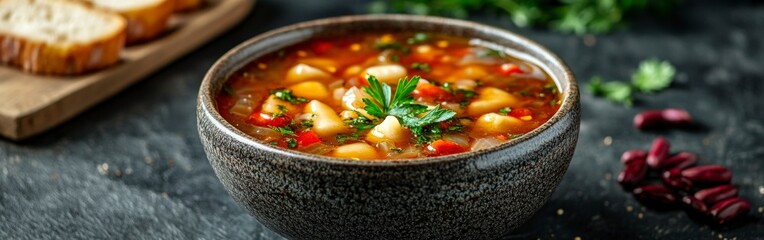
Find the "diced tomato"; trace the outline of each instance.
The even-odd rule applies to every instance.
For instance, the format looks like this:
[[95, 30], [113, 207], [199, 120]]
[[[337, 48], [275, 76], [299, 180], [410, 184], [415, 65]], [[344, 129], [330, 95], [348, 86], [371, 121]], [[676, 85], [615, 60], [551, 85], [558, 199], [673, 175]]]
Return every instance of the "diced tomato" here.
[[456, 50], [455, 49], [452, 53], [453, 56], [459, 58], [463, 57], [470, 53], [473, 50], [469, 47], [465, 47], [467, 48], [463, 48]]
[[516, 109], [512, 109], [508, 114], [510, 116], [518, 118], [522, 118], [525, 117], [530, 116], [533, 114], [532, 111], [526, 108], [514, 108]]
[[369, 86], [369, 84], [367, 80], [361, 77], [353, 77], [347, 80], [346, 80], [344, 85], [348, 88], [353, 87], [361, 88], [365, 86]]
[[299, 147], [303, 147], [322, 142], [322, 141], [318, 135], [312, 130], [304, 132], [298, 134], [297, 137], [297, 142]]
[[518, 73], [524, 73], [524, 71], [518, 65], [510, 63], [507, 63], [500, 65], [498, 68], [499, 73], [503, 75], [507, 76]]
[[291, 118], [285, 116], [273, 117], [273, 115], [256, 111], [251, 114], [248, 119], [248, 122], [260, 126], [279, 127], [283, 127], [291, 123]]
[[447, 101], [453, 98], [452, 94], [444, 89], [429, 83], [419, 83], [415, 89], [412, 94], [416, 98], [420, 98], [428, 100], [441, 101]]
[[319, 55], [327, 53], [333, 48], [333, 44], [331, 42], [321, 41], [317, 41], [312, 44], [311, 47], [314, 53], [319, 54]]
[[433, 156], [440, 156], [454, 154], [464, 152], [466, 151], [466, 148], [456, 143], [441, 139], [433, 142], [427, 146], [427, 150], [431, 151]]

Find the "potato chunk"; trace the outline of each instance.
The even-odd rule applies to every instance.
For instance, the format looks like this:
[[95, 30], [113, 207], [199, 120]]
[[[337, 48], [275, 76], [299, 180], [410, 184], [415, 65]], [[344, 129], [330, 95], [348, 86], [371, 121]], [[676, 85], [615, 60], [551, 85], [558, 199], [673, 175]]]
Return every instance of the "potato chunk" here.
[[359, 159], [370, 159], [379, 158], [376, 148], [366, 143], [351, 143], [353, 144], [348, 144], [340, 146], [334, 149], [331, 154], [332, 156], [340, 158]]
[[384, 83], [391, 84], [397, 84], [398, 80], [402, 78], [407, 76], [407, 70], [401, 66], [392, 64], [390, 65], [382, 65], [374, 66], [367, 68], [364, 75], [372, 75], [376, 77], [380, 81]]
[[300, 97], [304, 97], [309, 99], [324, 100], [328, 99], [331, 95], [325, 85], [319, 82], [315, 81], [307, 81], [301, 83], [295, 84], [289, 87], [288, 89], [292, 90], [293, 95]]
[[334, 137], [335, 134], [347, 132], [351, 129], [344, 124], [344, 123], [334, 110], [329, 106], [317, 100], [311, 100], [305, 107], [304, 112], [314, 114], [314, 117], [312, 117], [313, 123], [312, 129], [321, 137]]
[[311, 80], [324, 80], [333, 77], [328, 73], [318, 68], [305, 64], [301, 63], [294, 66], [288, 70], [286, 77], [286, 82], [290, 82], [290, 83], [306, 81]]
[[500, 115], [496, 113], [488, 113], [478, 118], [474, 124], [474, 130], [476, 131], [494, 134], [498, 134], [507, 133], [512, 129], [522, 124], [522, 120], [516, 118], [511, 116], [506, 116]]
[[383, 121], [372, 129], [367, 135], [366, 140], [375, 144], [384, 141], [390, 141], [396, 143], [403, 143], [407, 141], [410, 137], [405, 129], [401, 125], [397, 118], [392, 116], [387, 116]]
[[478, 92], [478, 97], [472, 102], [467, 106], [467, 113], [474, 116], [496, 111], [501, 108], [506, 107], [510, 107], [517, 104], [518, 100], [516, 97], [500, 89], [492, 87], [486, 87]]
[[278, 106], [283, 106], [284, 109], [289, 113], [295, 113], [298, 107], [294, 105], [289, 102], [279, 99], [273, 95], [270, 95], [264, 102], [262, 106], [262, 110], [261, 111], [265, 113], [273, 114], [282, 112], [282, 109]]

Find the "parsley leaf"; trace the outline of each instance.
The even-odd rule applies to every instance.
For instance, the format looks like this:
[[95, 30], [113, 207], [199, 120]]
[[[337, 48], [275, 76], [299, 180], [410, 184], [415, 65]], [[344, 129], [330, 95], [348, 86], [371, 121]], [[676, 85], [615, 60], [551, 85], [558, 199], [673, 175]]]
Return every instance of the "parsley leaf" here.
[[632, 73], [632, 85], [638, 90], [642, 92], [649, 93], [655, 92], [664, 89], [670, 85], [675, 75], [676, 71], [672, 65], [666, 61], [662, 61], [655, 59], [650, 59], [640, 63], [640, 65], [636, 72]]
[[228, 95], [229, 96], [233, 96], [235, 93], [234, 89], [229, 85], [227, 84], [223, 86], [224, 93]]
[[411, 68], [415, 70], [418, 70], [426, 72], [430, 72], [431, 70], [431, 69], [429, 65], [430, 64], [424, 63], [415, 62], [411, 64]]
[[270, 91], [270, 93], [274, 95], [276, 98], [289, 102], [294, 105], [297, 105], [308, 101], [306, 98], [302, 97], [296, 97], [293, 95], [291, 90], [284, 88], [278, 88], [280, 89], [275, 89]]
[[609, 82], [605, 82], [598, 76], [594, 76], [590, 81], [588, 85], [588, 89], [593, 94], [597, 96], [602, 96], [611, 102], [623, 104], [630, 107], [633, 103], [632, 89], [630, 85], [626, 83], [614, 81]]
[[305, 120], [300, 123], [302, 127], [306, 128], [310, 128], [313, 127], [314, 123], [314, 121], [310, 119], [306, 120]]
[[429, 39], [428, 38], [427, 34], [421, 32], [414, 34], [412, 37], [407, 39], [407, 43], [410, 44], [424, 43], [425, 42]]
[[298, 143], [296, 139], [292, 138], [287, 138], [285, 139], [287, 144], [289, 148], [293, 148], [293, 149], [297, 147]]
[[[428, 126], [451, 119], [457, 114], [455, 112], [445, 109], [441, 109], [439, 105], [433, 109], [428, 111], [426, 106], [414, 103], [411, 94], [416, 88], [420, 78], [417, 76], [410, 78], [399, 79], [394, 95], [390, 86], [381, 82], [375, 77], [370, 75], [368, 78], [369, 86], [363, 88], [372, 99], [364, 98], [363, 100], [366, 105], [365, 110], [370, 114], [381, 119], [387, 116], [394, 116], [400, 120], [403, 126], [409, 128], [417, 137], [419, 142], [428, 142], [432, 140], [430, 132], [426, 131]], [[423, 117], [416, 117], [423, 113]], [[440, 130], [436, 126], [434, 129]]]
[[335, 139], [338, 143], [343, 144], [348, 141], [357, 141], [361, 139], [361, 136], [357, 133], [359, 132], [352, 132], [348, 134], [337, 134], [335, 137]]
[[275, 127], [272, 129], [284, 136], [297, 136], [293, 129], [290, 127], [288, 126], [284, 126], [286, 127]]
[[498, 113], [501, 115], [507, 116], [512, 110], [510, 107], [503, 107], [498, 110]]
[[375, 127], [375, 122], [370, 119], [359, 113], [358, 112], [358, 117], [345, 120], [345, 124], [357, 129], [357, 130], [362, 131], [370, 129], [374, 127]]

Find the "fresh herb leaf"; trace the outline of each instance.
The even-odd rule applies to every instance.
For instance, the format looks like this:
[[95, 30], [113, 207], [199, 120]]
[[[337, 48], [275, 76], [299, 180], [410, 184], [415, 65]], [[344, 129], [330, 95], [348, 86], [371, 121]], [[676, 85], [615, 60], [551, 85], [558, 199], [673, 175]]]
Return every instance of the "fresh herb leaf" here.
[[412, 50], [411, 49], [407, 47], [405, 47], [399, 43], [395, 42], [375, 42], [373, 46], [376, 50], [380, 51], [389, 50], [396, 50], [404, 53], [408, 53]]
[[674, 67], [668, 62], [655, 59], [650, 59], [640, 63], [639, 68], [632, 75], [632, 84], [634, 88], [642, 92], [649, 93], [655, 92], [664, 89], [670, 85], [675, 75], [676, 71]]
[[294, 105], [297, 105], [308, 101], [306, 98], [302, 97], [297, 97], [293, 95], [291, 90], [290, 89], [282, 88], [278, 88], [280, 89], [275, 89], [270, 91], [270, 93], [280, 100], [283, 100], [289, 102]]
[[478, 58], [490, 58], [488, 57], [502, 58], [506, 57], [506, 53], [498, 50], [485, 48], [480, 51], [479, 50], [477, 54]]
[[503, 107], [498, 110], [498, 113], [501, 115], [507, 116], [512, 110], [510, 107]]
[[275, 127], [272, 129], [284, 136], [297, 136], [293, 129], [289, 126], [284, 126], [286, 127]]
[[275, 146], [276, 145], [278, 145], [278, 141], [272, 141], [270, 142], [268, 143]]
[[551, 83], [546, 85], [542, 88], [546, 91], [548, 91], [554, 94], [555, 94], [559, 91], [558, 90], [555, 84], [551, 84]]
[[615, 81], [607, 82], [603, 82], [602, 78], [595, 76], [590, 81], [588, 85], [589, 91], [596, 96], [603, 96], [608, 100], [615, 103], [619, 103], [630, 107], [633, 103], [632, 89], [630, 85], [626, 83]]
[[[457, 113], [444, 109], [440, 109], [439, 105], [433, 109], [428, 111], [426, 106], [414, 103], [411, 95], [420, 79], [418, 76], [400, 79], [393, 94], [390, 86], [381, 82], [375, 77], [370, 75], [368, 78], [369, 86], [363, 88], [371, 98], [364, 98], [363, 100], [366, 105], [365, 109], [369, 114], [381, 119], [387, 116], [394, 116], [402, 122], [402, 125], [408, 128], [422, 141], [426, 141], [431, 138], [424, 136], [426, 126], [453, 118]], [[416, 116], [425, 113], [421, 118]]]
[[430, 72], [431, 70], [431, 69], [429, 65], [430, 64], [424, 63], [415, 62], [411, 64], [411, 68], [415, 70], [418, 70], [426, 72]]
[[391, 56], [390, 60], [393, 62], [399, 62], [399, 60], [400, 60], [398, 55], [395, 55]]
[[297, 148], [298, 144], [296, 139], [292, 138], [287, 138], [285, 139], [288, 147], [291, 148]]
[[300, 125], [305, 128], [309, 128], [313, 127], [314, 123], [314, 121], [310, 119], [302, 121]]
[[345, 119], [345, 124], [351, 127], [355, 128], [359, 131], [362, 131], [370, 129], [374, 127], [375, 127], [375, 122], [370, 119], [359, 113], [358, 112], [358, 117], [350, 119]]
[[427, 34], [421, 32], [415, 34], [410, 38], [407, 39], [407, 43], [410, 44], [424, 43], [425, 42], [429, 39], [428, 38]]
[[530, 91], [528, 90], [522, 90], [518, 93], [522, 96], [530, 96], [532, 95]]
[[335, 137], [335, 139], [338, 143], [343, 144], [348, 141], [353, 140], [351, 141], [356, 141], [360, 140], [360, 135], [357, 133], [359, 132], [352, 132], [348, 134], [337, 134]]

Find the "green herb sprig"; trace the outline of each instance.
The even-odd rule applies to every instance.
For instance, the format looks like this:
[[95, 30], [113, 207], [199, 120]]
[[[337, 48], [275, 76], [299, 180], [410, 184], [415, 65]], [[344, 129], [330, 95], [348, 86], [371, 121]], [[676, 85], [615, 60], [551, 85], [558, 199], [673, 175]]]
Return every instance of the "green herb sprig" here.
[[[399, 119], [403, 126], [409, 128], [416, 137], [417, 143], [427, 143], [436, 140], [424, 131], [434, 124], [448, 120], [456, 116], [455, 112], [437, 107], [427, 111], [427, 106], [416, 104], [411, 94], [415, 89], [421, 77], [404, 78], [399, 80], [394, 93], [389, 85], [382, 83], [375, 77], [370, 75], [368, 77], [369, 87], [364, 87], [364, 91], [372, 98], [364, 98], [363, 100], [366, 105], [364, 109], [371, 115], [376, 117], [382, 119], [388, 116], [393, 116]], [[422, 114], [425, 114], [420, 117], [416, 117]]]
[[676, 71], [674, 67], [668, 62], [655, 59], [651, 59], [641, 62], [638, 69], [631, 75], [631, 83], [627, 83], [618, 81], [613, 81], [605, 82], [600, 76], [594, 76], [590, 81], [587, 87], [593, 95], [603, 97], [609, 101], [616, 103], [622, 104], [628, 107], [633, 105], [635, 92], [648, 93], [654, 93], [669, 87], [674, 78]]
[[376, 0], [369, 5], [369, 11], [373, 13], [381, 13], [390, 12], [423, 15], [437, 15], [461, 18], [467, 18], [471, 12], [483, 11], [492, 12], [502, 12], [509, 16], [513, 23], [520, 27], [547, 27], [557, 31], [576, 34], [608, 32], [626, 24], [626, 20], [632, 16], [647, 12], [651, 13], [666, 14], [677, 7], [682, 0], [538, 0]]

